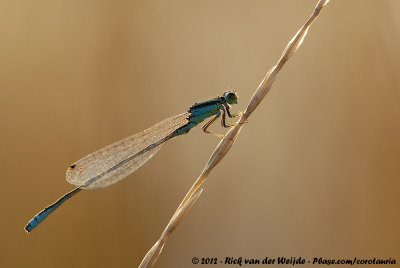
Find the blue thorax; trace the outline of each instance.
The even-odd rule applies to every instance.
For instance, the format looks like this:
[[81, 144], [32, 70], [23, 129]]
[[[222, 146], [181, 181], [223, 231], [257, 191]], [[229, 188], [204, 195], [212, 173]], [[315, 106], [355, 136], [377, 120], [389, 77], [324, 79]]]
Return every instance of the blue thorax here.
[[184, 126], [176, 130], [172, 135], [172, 137], [188, 133], [191, 129], [208, 118], [214, 115], [220, 115], [222, 110], [224, 109], [224, 105], [228, 105], [226, 102], [225, 98], [221, 97], [217, 97], [217, 98], [199, 103], [195, 103], [194, 105], [190, 107], [188, 111], [190, 114], [188, 118], [188, 123]]

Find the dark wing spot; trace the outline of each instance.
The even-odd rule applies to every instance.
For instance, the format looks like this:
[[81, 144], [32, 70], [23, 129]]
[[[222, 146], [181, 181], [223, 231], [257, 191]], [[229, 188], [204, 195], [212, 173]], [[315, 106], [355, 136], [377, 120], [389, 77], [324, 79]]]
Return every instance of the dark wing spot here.
[[69, 170], [73, 170], [76, 166], [76, 164], [74, 164], [68, 167]]

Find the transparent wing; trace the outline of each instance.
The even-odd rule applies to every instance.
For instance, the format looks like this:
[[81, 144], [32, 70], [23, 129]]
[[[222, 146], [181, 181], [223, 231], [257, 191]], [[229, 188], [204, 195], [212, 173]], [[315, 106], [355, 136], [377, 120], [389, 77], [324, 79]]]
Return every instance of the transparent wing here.
[[128, 137], [88, 155], [77, 161], [67, 169], [66, 176], [68, 182], [82, 189], [93, 189], [105, 187], [115, 183], [121, 180], [132, 173], [146, 162], [160, 150], [165, 141], [169, 139], [169, 135], [179, 128], [185, 125], [188, 121], [189, 112], [187, 112], [169, 118], [141, 132]]

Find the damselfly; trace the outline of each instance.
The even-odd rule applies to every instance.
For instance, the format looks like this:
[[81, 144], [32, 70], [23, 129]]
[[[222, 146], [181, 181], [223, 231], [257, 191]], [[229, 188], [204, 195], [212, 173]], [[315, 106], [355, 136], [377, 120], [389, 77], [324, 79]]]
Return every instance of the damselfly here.
[[214, 116], [210, 121], [205, 124], [202, 128], [204, 132], [215, 135], [222, 138], [224, 135], [208, 131], [208, 127], [222, 115], [221, 123], [223, 127], [230, 127], [234, 124], [226, 124], [226, 115], [232, 118], [240, 115], [240, 113], [232, 114], [230, 112], [231, 105], [237, 103], [237, 96], [235, 92], [227, 91], [222, 96], [210, 100], [195, 104], [189, 108], [187, 112], [171, 117], [141, 132], [128, 137], [88, 155], [77, 161], [68, 167], [66, 174], [66, 178], [68, 182], [76, 186], [77, 188], [66, 194], [37, 214], [25, 227], [26, 232], [30, 232], [50, 214], [68, 199], [83, 189], [95, 189], [109, 186], [123, 179], [140, 167], [159, 151], [165, 142], [174, 137], [188, 133], [194, 127], [209, 117]]

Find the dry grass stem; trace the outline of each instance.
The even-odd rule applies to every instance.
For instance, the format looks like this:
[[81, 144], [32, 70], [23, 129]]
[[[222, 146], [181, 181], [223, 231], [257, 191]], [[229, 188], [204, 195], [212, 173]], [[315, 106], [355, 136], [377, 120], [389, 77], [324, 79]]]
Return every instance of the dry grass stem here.
[[148, 252], [142, 261], [139, 267], [152, 267], [156, 262], [159, 256], [168, 237], [176, 228], [182, 220], [185, 215], [187, 214], [202, 192], [202, 189], [191, 196], [187, 202], [175, 212], [173, 216], [162, 234], [159, 239], [155, 244]]
[[244, 123], [247, 122], [249, 117], [254, 111], [269, 91], [279, 72], [285, 64], [301, 45], [311, 25], [318, 16], [329, 0], [320, 0], [315, 8], [313, 13], [304, 25], [300, 29], [288, 44], [279, 60], [268, 72], [254, 93], [245, 111], [237, 123], [237, 125], [231, 128], [217, 146], [214, 151], [202, 172], [190, 189], [174, 214], [160, 238], [146, 255], [139, 267], [151, 267], [155, 264], [168, 237], [178, 225], [200, 195], [202, 191], [200, 187], [214, 167], [218, 164], [231, 148], [237, 137]]

